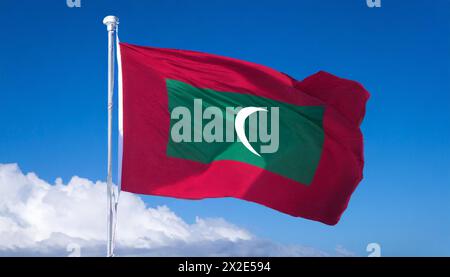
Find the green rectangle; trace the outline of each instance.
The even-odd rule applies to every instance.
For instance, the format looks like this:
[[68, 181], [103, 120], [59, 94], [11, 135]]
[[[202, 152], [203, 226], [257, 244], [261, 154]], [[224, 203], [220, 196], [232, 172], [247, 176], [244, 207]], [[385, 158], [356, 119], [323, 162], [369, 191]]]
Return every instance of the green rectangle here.
[[[169, 138], [167, 149], [168, 156], [197, 161], [203, 163], [209, 163], [219, 160], [229, 160], [238, 161], [253, 165], [294, 180], [304, 185], [309, 185], [312, 181], [320, 159], [324, 140], [323, 122], [324, 106], [298, 106], [253, 95], [229, 92], [221, 92], [209, 89], [197, 88], [185, 83], [176, 80], [166, 79], [170, 115], [178, 107], [185, 107], [184, 111], [190, 111], [190, 128], [177, 128], [181, 125], [180, 120], [187, 120], [189, 116], [171, 116]], [[251, 142], [251, 146], [261, 155], [257, 156], [244, 146], [242, 142], [236, 140], [237, 136], [233, 127], [234, 142], [226, 141], [226, 126], [234, 126], [234, 121], [230, 122], [226, 115], [227, 107], [263, 107], [268, 110], [267, 117], [268, 133], [271, 133], [271, 108], [278, 107], [279, 115], [279, 141], [277, 151], [272, 153], [260, 153], [261, 146], [269, 144], [261, 141], [257, 135], [257, 141]], [[203, 139], [198, 142], [198, 134], [204, 132], [199, 127], [212, 126], [209, 122], [214, 120], [222, 121], [223, 131], [223, 142], [208, 142]], [[222, 111], [222, 115], [211, 116], [211, 120], [199, 117], [194, 108], [194, 99], [201, 100], [203, 113], [207, 107], [217, 107]], [[190, 141], [175, 142], [171, 134], [174, 125], [178, 131], [174, 134], [183, 134], [185, 138], [190, 137]], [[248, 139], [250, 136], [250, 119], [246, 119], [245, 129]], [[215, 127], [213, 134], [220, 136]], [[257, 134], [259, 129], [251, 130]], [[261, 117], [257, 115], [257, 122]], [[197, 136], [193, 133], [197, 130]]]

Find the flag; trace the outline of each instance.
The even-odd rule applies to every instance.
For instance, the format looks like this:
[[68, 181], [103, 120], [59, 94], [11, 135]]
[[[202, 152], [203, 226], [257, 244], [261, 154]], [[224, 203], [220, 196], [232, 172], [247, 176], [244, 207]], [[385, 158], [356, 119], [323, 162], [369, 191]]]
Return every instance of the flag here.
[[258, 203], [290, 215], [318, 221], [331, 225], [336, 224], [347, 206], [351, 195], [363, 177], [363, 139], [360, 128], [369, 94], [359, 83], [337, 77], [325, 72], [319, 72], [301, 81], [267, 67], [245, 61], [199, 52], [138, 46], [121, 42], [120, 47], [121, 65], [120, 124], [123, 129], [123, 149], [121, 161], [121, 190], [135, 193], [190, 199], [232, 197]]

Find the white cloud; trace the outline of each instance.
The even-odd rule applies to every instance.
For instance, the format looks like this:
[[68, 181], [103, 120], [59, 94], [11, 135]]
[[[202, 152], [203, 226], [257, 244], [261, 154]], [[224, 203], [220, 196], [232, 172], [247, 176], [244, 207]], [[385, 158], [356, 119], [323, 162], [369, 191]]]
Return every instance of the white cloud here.
[[[0, 256], [19, 255], [35, 255], [64, 256], [68, 254], [67, 249], [71, 244], [81, 246], [81, 255], [104, 255], [105, 250], [106, 210], [106, 184], [100, 181], [95, 182], [75, 176], [65, 185], [59, 177], [53, 185], [43, 181], [34, 173], [23, 174], [16, 164], [0, 164]], [[118, 218], [117, 255], [210, 256], [236, 255], [241, 256], [324, 256], [328, 254], [312, 248], [281, 244], [257, 238], [248, 231], [232, 224], [223, 219], [196, 218], [195, 223], [189, 224], [165, 206], [150, 209], [137, 195], [121, 192]]]
[[353, 252], [347, 249], [343, 246], [341, 245], [337, 245], [335, 249], [336, 255], [342, 257], [353, 257], [357, 255]]

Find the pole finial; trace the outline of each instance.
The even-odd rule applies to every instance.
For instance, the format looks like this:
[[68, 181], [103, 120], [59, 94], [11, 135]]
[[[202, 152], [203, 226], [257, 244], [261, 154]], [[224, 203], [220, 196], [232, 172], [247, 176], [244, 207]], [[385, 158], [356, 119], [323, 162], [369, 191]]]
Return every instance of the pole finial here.
[[117, 26], [119, 23], [119, 18], [115, 16], [109, 15], [111, 16], [106, 16], [103, 20], [103, 24], [107, 26], [107, 30], [110, 31], [115, 31]]

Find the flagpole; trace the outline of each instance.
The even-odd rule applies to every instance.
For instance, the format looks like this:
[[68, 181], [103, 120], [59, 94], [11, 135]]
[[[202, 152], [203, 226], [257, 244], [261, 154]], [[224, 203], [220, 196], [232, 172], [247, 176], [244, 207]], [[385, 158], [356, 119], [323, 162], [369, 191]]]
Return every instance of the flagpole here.
[[114, 35], [117, 29], [117, 25], [119, 24], [119, 19], [114, 16], [106, 16], [103, 20], [103, 24], [107, 26], [108, 36], [108, 107], [107, 105], [108, 113], [108, 147], [107, 170], [107, 257], [110, 257], [114, 256], [114, 249], [113, 232], [115, 216], [114, 207], [115, 204], [113, 187], [112, 182], [112, 123], [113, 101], [114, 79]]

